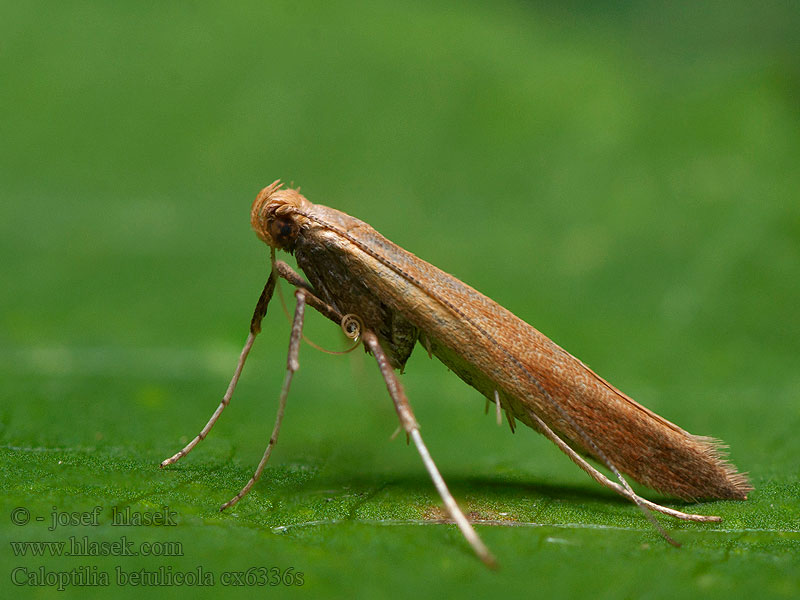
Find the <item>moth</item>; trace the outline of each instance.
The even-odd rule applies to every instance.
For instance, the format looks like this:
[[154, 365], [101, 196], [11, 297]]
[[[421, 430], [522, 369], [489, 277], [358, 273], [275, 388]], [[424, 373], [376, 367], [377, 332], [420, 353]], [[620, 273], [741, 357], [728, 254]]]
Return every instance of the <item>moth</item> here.
[[[296, 190], [284, 188], [278, 180], [260, 191], [251, 207], [251, 224], [258, 237], [271, 248], [271, 272], [251, 320], [250, 332], [223, 400], [201, 432], [185, 448], [161, 463], [162, 467], [176, 462], [194, 448], [206, 435], [229, 403], [279, 277], [296, 287], [296, 303], [286, 371], [273, 432], [257, 471], [240, 492], [220, 510], [232, 505], [247, 493], [260, 476], [278, 437], [293, 374], [298, 368], [298, 350], [306, 305], [314, 308], [360, 340], [377, 361], [403, 429], [416, 446], [448, 512], [482, 561], [493, 567], [495, 560], [455, 502], [423, 441], [409, 403], [395, 370], [402, 369], [418, 343], [486, 398], [486, 405], [495, 402], [498, 421], [504, 412], [513, 431], [517, 420], [549, 438], [574, 462], [600, 484], [628, 498], [639, 507], [667, 541], [676, 545], [649, 511], [660, 512], [680, 519], [703, 522], [720, 521], [720, 517], [689, 514], [650, 502], [633, 491], [625, 476], [669, 496], [692, 501], [703, 499], [745, 499], [751, 488], [746, 476], [725, 460], [716, 440], [689, 433], [634, 401], [540, 332], [473, 288], [386, 239], [368, 224], [335, 209], [312, 203]], [[293, 254], [306, 279], [274, 256], [277, 249]], [[605, 466], [617, 481], [612, 480], [588, 462], [587, 457]]]

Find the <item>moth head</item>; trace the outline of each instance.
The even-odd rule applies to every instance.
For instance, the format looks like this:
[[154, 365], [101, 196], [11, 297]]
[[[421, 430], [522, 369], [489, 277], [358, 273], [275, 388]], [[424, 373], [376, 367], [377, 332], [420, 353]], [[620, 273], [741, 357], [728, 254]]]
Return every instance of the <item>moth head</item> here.
[[295, 189], [284, 189], [281, 181], [277, 180], [260, 191], [252, 205], [251, 212], [251, 224], [258, 237], [270, 246], [277, 249], [292, 250], [300, 230], [301, 224], [306, 219], [301, 215], [313, 205]]

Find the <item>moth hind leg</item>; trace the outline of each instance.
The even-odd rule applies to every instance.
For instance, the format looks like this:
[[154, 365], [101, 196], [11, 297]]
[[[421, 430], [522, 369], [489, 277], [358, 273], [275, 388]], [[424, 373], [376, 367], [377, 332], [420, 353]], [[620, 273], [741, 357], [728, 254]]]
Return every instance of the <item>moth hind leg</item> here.
[[533, 420], [533, 427], [551, 441], [577, 465], [599, 484], [612, 490], [634, 502], [638, 505], [642, 505], [648, 509], [682, 520], [700, 522], [721, 522], [721, 517], [710, 515], [700, 515], [686, 513], [657, 504], [636, 494], [622, 485], [610, 479], [592, 465], [557, 434], [542, 420], [535, 413], [529, 412]]

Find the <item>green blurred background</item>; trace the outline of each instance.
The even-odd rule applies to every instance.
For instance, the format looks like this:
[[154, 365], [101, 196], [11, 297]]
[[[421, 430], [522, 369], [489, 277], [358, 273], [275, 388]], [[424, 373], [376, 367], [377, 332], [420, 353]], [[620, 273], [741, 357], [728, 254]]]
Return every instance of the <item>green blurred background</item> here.
[[[800, 13], [796, 3], [560, 3], [438, 1], [398, 3], [4, 2], [0, 27], [0, 381], [1, 588], [30, 597], [77, 597], [110, 591], [102, 588], [12, 586], [11, 569], [66, 571], [82, 565], [111, 573], [111, 589], [121, 597], [174, 594], [182, 587], [114, 587], [115, 570], [211, 571], [218, 585], [190, 591], [201, 596], [262, 593], [346, 597], [579, 596], [607, 598], [796, 597], [800, 592], [799, 355], [800, 345]], [[483, 398], [418, 349], [403, 379], [430, 449], [463, 508], [475, 517], [521, 525], [478, 529], [503, 566], [499, 573], [485, 571], [453, 526], [428, 524], [441, 505], [413, 448], [389, 439], [397, 421], [374, 364], [361, 352], [331, 357], [304, 345], [279, 445], [260, 483], [234, 510], [216, 511], [250, 477], [272, 427], [290, 328], [277, 302], [272, 306], [233, 403], [210, 436], [189, 458], [163, 472], [156, 466], [203, 426], [227, 385], [267, 270], [267, 250], [249, 230], [249, 205], [258, 190], [278, 177], [301, 186], [308, 198], [359, 217], [402, 246], [464, 280], [527, 320], [645, 405], [691, 431], [721, 438], [756, 488], [747, 502], [688, 505], [687, 510], [723, 515], [720, 526], [662, 521], [685, 545], [679, 552], [661, 540], [634, 507], [601, 490], [544, 439], [519, 428], [514, 436], [483, 415]], [[119, 540], [121, 530], [108, 525], [112, 507], [154, 511], [165, 504], [178, 513], [177, 528], [126, 528], [131, 541], [180, 541], [184, 557], [16, 557], [11, 541]], [[273, 566], [305, 573], [303, 587], [223, 587], [220, 573]], [[13, 526], [9, 512], [18, 505], [49, 521], [50, 510], [84, 511], [103, 506], [100, 526], [47, 529], [44, 522]], [[345, 347], [335, 327], [312, 315], [306, 333], [328, 347]]]

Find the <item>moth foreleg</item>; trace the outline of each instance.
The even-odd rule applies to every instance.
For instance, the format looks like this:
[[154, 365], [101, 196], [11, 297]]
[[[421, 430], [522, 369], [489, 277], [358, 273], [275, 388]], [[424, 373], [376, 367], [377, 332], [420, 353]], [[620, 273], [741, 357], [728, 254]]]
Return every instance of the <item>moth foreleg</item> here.
[[388, 358], [379, 343], [376, 335], [372, 331], [368, 330], [363, 333], [363, 340], [374, 356], [378, 364], [390, 395], [394, 402], [396, 410], [402, 426], [414, 442], [425, 466], [433, 482], [443, 501], [447, 511], [477, 555], [486, 565], [493, 568], [497, 566], [495, 559], [478, 535], [461, 510], [450, 492], [421, 437], [418, 425], [402, 386], [390, 364]]
[[238, 494], [220, 507], [221, 511], [233, 505], [246, 495], [260, 477], [266, 464], [277, 441], [284, 414], [290, 386], [294, 374], [299, 368], [298, 356], [299, 352], [299, 344], [302, 332], [307, 292], [303, 289], [297, 289], [295, 295], [297, 300], [291, 332], [287, 361], [287, 368], [280, 395], [279, 404], [273, 430], [263, 456], [251, 478]]
[[308, 282], [288, 264], [286, 262], [279, 260], [274, 260], [273, 267], [278, 275], [294, 286], [306, 289], [307, 291], [314, 292], [313, 288], [309, 282]]
[[221, 402], [205, 426], [198, 435], [181, 450], [174, 455], [160, 463], [160, 467], [164, 467], [174, 463], [186, 455], [201, 441], [206, 437], [220, 416], [225, 407], [229, 404], [256, 336], [261, 330], [261, 323], [266, 313], [268, 305], [273, 295], [277, 279], [276, 273], [273, 269], [256, 305], [250, 326], [250, 331], [240, 355], [232, 378]]
[[276, 260], [274, 263], [274, 268], [278, 275], [295, 287], [303, 289], [308, 292], [306, 298], [307, 303], [324, 316], [338, 325], [342, 325], [343, 317], [339, 311], [316, 296], [312, 287], [306, 280], [289, 265], [282, 261]]

